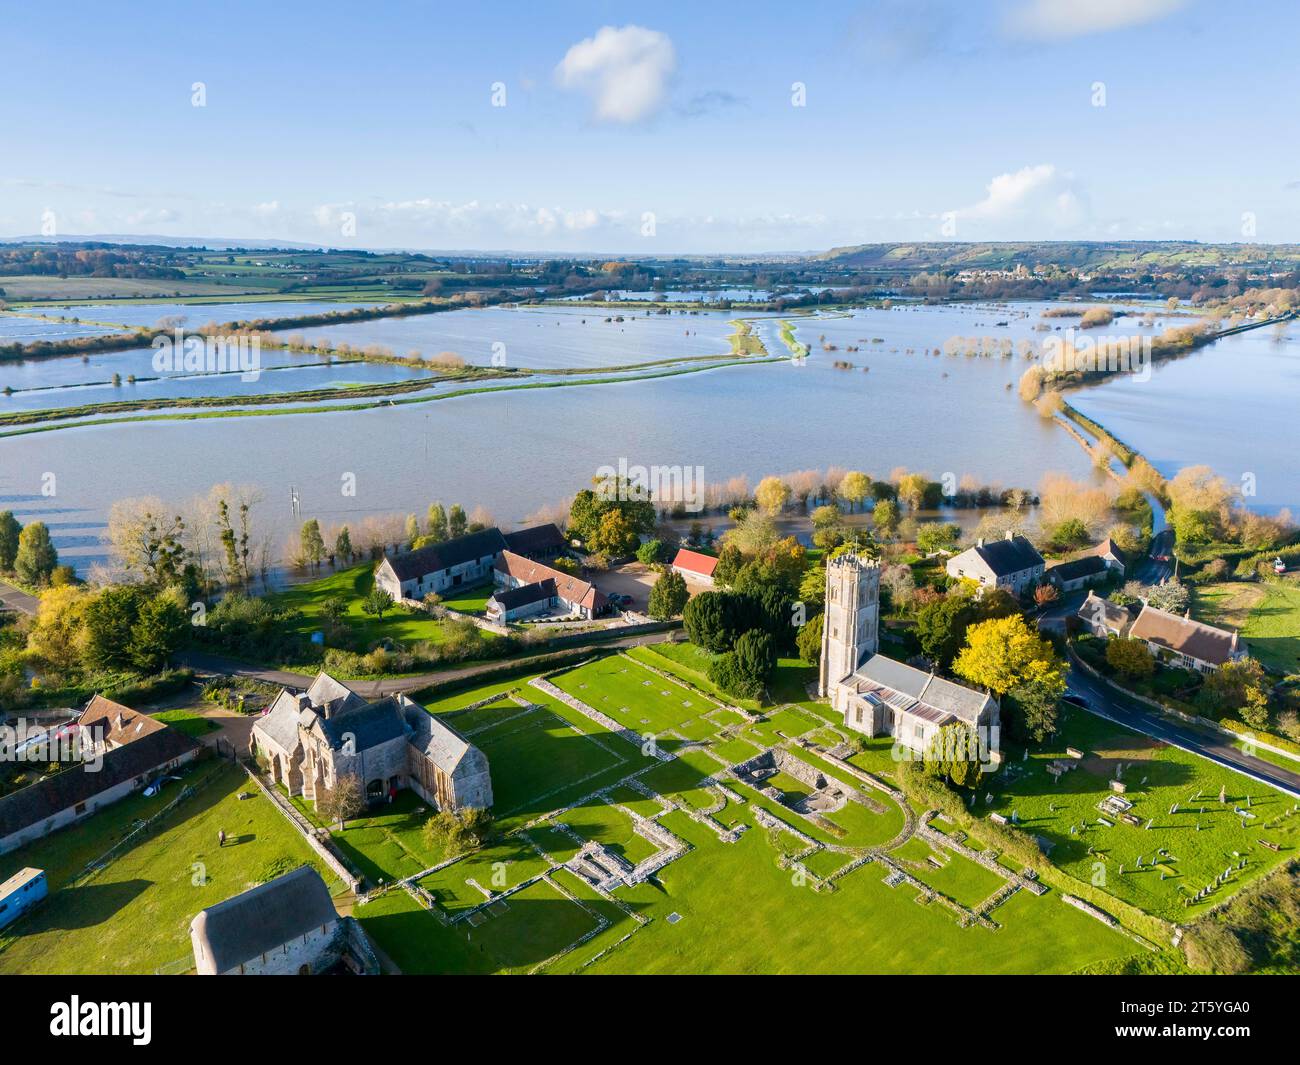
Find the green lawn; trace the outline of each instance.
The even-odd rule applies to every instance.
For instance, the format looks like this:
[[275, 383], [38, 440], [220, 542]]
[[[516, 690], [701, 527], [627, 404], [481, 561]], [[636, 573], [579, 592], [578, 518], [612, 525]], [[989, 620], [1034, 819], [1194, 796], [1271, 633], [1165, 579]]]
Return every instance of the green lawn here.
[[1225, 582], [1196, 588], [1196, 614], [1200, 620], [1239, 628], [1253, 655], [1267, 668], [1286, 673], [1300, 672], [1300, 586], [1293, 582]]
[[[849, 864], [853, 855], [822, 850], [804, 859], [809, 879], [778, 867], [778, 858], [807, 848], [790, 832], [768, 830], [757, 823], [758, 807], [824, 844], [858, 849], [888, 843], [902, 831], [905, 813], [884, 794], [868, 792], [884, 813], [852, 803], [814, 823], [744, 784], [727, 783], [743, 800], [726, 803], [714, 816], [724, 826], [749, 826], [736, 843], [722, 843], [713, 831], [674, 811], [659, 821], [693, 847], [646, 883], [614, 892], [622, 904], [651, 921], [643, 927], [566, 870], [551, 870], [552, 878], [582, 901], [580, 906], [540, 882], [507, 899], [504, 910], [480, 910], [495, 895], [529, 881], [576, 853], [579, 844], [552, 821], [520, 831], [523, 825], [552, 811], [582, 839], [597, 840], [634, 863], [654, 853], [619, 804], [653, 817], [660, 806], [621, 781], [636, 772], [643, 784], [692, 809], [712, 808], [719, 798], [700, 783], [724, 767], [704, 749], [688, 749], [669, 761], [649, 763], [635, 747], [528, 685], [525, 675], [456, 693], [428, 706], [474, 736], [492, 764], [498, 837], [486, 847], [422, 879], [445, 915], [493, 913], [480, 925], [461, 920], [449, 925], [397, 891], [369, 904], [357, 913], [373, 937], [406, 972], [586, 971], [585, 962], [613, 947], [593, 968], [600, 972], [1062, 972], [1113, 961], [1134, 952], [1134, 943], [1063, 903], [1055, 890], [1038, 899], [1022, 892], [994, 913], [1002, 929], [960, 928], [953, 914], [937, 904], [917, 905], [912, 888], [883, 886], [883, 866], [871, 862], [840, 878], [834, 891], [815, 892], [810, 885]], [[612, 654], [552, 679], [563, 689], [619, 721], [636, 714], [641, 729], [701, 730], [710, 746], [729, 761], [771, 742], [824, 727], [827, 719], [803, 698], [742, 731], [745, 739], [719, 740], [720, 713], [697, 695]], [[973, 905], [992, 894], [1001, 882], [996, 875], [965, 858], [945, 854], [938, 869], [924, 860], [930, 847], [913, 838], [904, 853], [921, 863], [913, 875], [963, 903]], [[833, 776], [837, 768], [808, 750], [791, 752]], [[511, 687], [540, 707], [527, 711], [500, 695]], [[789, 663], [787, 686], [802, 685], [808, 674], [806, 665]], [[775, 782], [793, 794], [808, 790], [794, 776], [780, 775]], [[567, 949], [594, 928], [595, 913], [610, 925], [574, 950]], [[889, 753], [866, 751], [872, 769], [893, 765]], [[472, 711], [465, 707], [484, 698], [491, 701]], [[610, 788], [606, 802], [593, 794]]]
[[[1083, 882], [1096, 883], [1112, 895], [1167, 920], [1183, 922], [1224, 900], [1229, 894], [1296, 853], [1300, 838], [1300, 814], [1292, 813], [1294, 800], [1207, 760], [1150, 739], [1081, 710], [1064, 709], [1061, 730], [1051, 748], [1022, 762], [1016, 754], [981, 790], [994, 794], [993, 805], [978, 804], [978, 813], [1016, 814], [1021, 829], [1052, 842], [1052, 862]], [[1097, 809], [1097, 803], [1111, 793], [1109, 783], [1121, 761], [1127, 798], [1141, 824], [1136, 827]], [[1183, 902], [1244, 856], [1249, 864], [1199, 904], [1185, 907]], [[1052, 760], [1072, 761], [1063, 750], [1069, 744], [1085, 751], [1087, 757], [1056, 784], [1045, 770]], [[1279, 854], [1259, 844], [1261, 839], [1281, 845]], [[1247, 809], [1256, 816], [1243, 820], [1233, 809]], [[1072, 835], [1071, 827], [1088, 826]], [[1221, 787], [1227, 802], [1218, 802]]]
[[[0, 955], [0, 973], [145, 974], [191, 957], [188, 924], [199, 911], [302, 864], [316, 864], [330, 884], [334, 875], [320, 867], [311, 849], [269, 799], [259, 793], [241, 770], [226, 763], [204, 762], [182, 774], [191, 782], [210, 777], [210, 781], [173, 811], [153, 830], [88, 882], [67, 887], [70, 878], [123, 837], [136, 819], [146, 817], [177, 797], [175, 782], [151, 800], [135, 794], [82, 822], [0, 858], [0, 880], [27, 864], [48, 870], [51, 895], [37, 910], [6, 930]], [[227, 832], [227, 844], [218, 846], [218, 830]], [[251, 798], [239, 800], [239, 792], [253, 793]]]
[[356, 914], [367, 932], [406, 974], [478, 974], [526, 972], [558, 953], [598, 926], [592, 912], [567, 898], [546, 883], [538, 881], [507, 899], [500, 912], [485, 911], [486, 920], [476, 927], [464, 922], [446, 926], [403, 891], [393, 891], [357, 909]]
[[[943, 973], [1064, 972], [1134, 952], [1134, 944], [1063, 903], [1054, 892], [1038, 898], [1022, 893], [995, 913], [1003, 929], [959, 928], [952, 914], [936, 905], [918, 906], [909, 887], [891, 889], [882, 883], [882, 868], [871, 863], [842, 879], [836, 892], [814, 892], [807, 883], [797, 887], [790, 872], [779, 868], [763, 832], [748, 832], [735, 844], [723, 844], [710, 832], [679, 814], [666, 816], [664, 823], [695, 846], [693, 850], [665, 868], [656, 882], [616, 891], [618, 898], [653, 921], [587, 970], [598, 973]], [[576, 968], [599, 949], [595, 940], [560, 961], [557, 971]], [[665, 918], [675, 911], [682, 919], [670, 925]]]
[[597, 659], [549, 678], [557, 687], [637, 733], [660, 734], [675, 730], [690, 739], [705, 739], [718, 731], [718, 726], [703, 715], [716, 708], [716, 704], [701, 695], [640, 667], [636, 662], [621, 654]]
[[412, 790], [402, 790], [391, 804], [380, 804], [370, 809], [365, 816], [348, 820], [343, 830], [338, 829], [337, 823], [325, 824], [316, 812], [312, 803], [300, 796], [291, 799], [295, 806], [313, 823], [329, 828], [333, 840], [348, 863], [363, 875], [370, 886], [393, 882], [413, 875], [436, 864], [444, 857], [441, 850], [428, 847], [423, 841], [422, 828], [432, 811]]
[[495, 590], [490, 582], [470, 588], [457, 589], [457, 594], [443, 597], [442, 604], [449, 609], [463, 613], [480, 615], [485, 614], [488, 600]]
[[210, 732], [218, 730], [220, 726], [216, 721], [202, 716], [196, 712], [188, 709], [179, 708], [162, 711], [152, 715], [155, 720], [162, 722], [194, 738], [198, 738]]
[[386, 638], [406, 643], [425, 642], [438, 643], [444, 638], [445, 623], [423, 612], [395, 606], [380, 619], [364, 613], [361, 603], [373, 584], [373, 563], [367, 563], [339, 570], [313, 581], [297, 585], [266, 597], [276, 609], [291, 609], [300, 613], [302, 619], [286, 631], [307, 635], [324, 627], [324, 603], [335, 597], [342, 597], [347, 604], [344, 620], [364, 645], [369, 647]]

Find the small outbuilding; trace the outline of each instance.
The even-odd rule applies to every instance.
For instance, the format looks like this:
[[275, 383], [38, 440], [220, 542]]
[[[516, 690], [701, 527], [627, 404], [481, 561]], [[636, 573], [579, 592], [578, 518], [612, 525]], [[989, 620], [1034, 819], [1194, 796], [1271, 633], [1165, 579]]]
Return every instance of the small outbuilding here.
[[332, 971], [342, 963], [345, 971], [370, 972], [375, 968], [372, 951], [355, 921], [339, 917], [322, 877], [311, 866], [303, 866], [201, 911], [191, 922], [190, 935], [198, 975], [311, 975]]

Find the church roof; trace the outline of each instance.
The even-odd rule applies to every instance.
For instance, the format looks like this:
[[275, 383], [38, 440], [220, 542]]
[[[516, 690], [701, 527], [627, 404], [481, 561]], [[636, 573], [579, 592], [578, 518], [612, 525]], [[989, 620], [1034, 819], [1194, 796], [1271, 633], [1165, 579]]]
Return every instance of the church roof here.
[[910, 666], [877, 653], [860, 666], [850, 678], [860, 694], [873, 694], [896, 709], [908, 712], [940, 725], [959, 720], [969, 725], [978, 724], [981, 714], [993, 701], [991, 696]]
[[192, 921], [190, 928], [197, 970], [201, 974], [218, 974], [230, 971], [303, 935], [333, 923], [338, 917], [324, 881], [315, 869], [305, 865], [201, 911]]
[[452, 727], [414, 702], [406, 699], [404, 707], [404, 718], [411, 730], [410, 743], [448, 776], [452, 776], [460, 763], [472, 754], [482, 757], [480, 753]]

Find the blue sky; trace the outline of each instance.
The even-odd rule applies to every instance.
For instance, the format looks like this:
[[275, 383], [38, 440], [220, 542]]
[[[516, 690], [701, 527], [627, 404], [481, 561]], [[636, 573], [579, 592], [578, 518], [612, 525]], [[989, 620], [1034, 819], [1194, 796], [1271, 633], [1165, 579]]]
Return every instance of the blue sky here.
[[38, 4], [11, 5], [0, 22], [0, 235], [100, 233], [287, 239], [340, 246], [627, 253], [805, 250], [872, 241], [940, 239], [1202, 239], [1300, 241], [1300, 155], [1294, 135], [1300, 8], [1285, 2], [1212, 3], [1208, 0], [990, 0], [986, 2], [618, 3], [224, 3], [61, 4], [57, 20]]

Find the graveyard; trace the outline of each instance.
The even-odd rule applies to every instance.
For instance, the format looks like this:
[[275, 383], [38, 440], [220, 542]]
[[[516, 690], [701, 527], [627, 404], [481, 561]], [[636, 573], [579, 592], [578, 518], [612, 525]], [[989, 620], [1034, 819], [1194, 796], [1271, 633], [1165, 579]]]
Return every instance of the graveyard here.
[[1293, 855], [1300, 838], [1300, 814], [1294, 799], [1195, 755], [1141, 735], [1082, 710], [1066, 706], [1057, 738], [1043, 751], [1013, 752], [1002, 769], [976, 797], [972, 812], [1004, 819], [1045, 841], [1051, 861], [1070, 874], [1163, 919], [1181, 924], [1195, 917]]
[[[890, 782], [845, 759], [861, 754], [804, 698], [760, 711], [729, 705], [691, 683], [689, 672], [660, 669], [655, 657], [614, 652], [547, 675], [526, 673], [423, 702], [484, 751], [492, 766], [496, 796], [494, 836], [486, 845], [459, 858], [429, 854], [399, 811], [390, 825], [356, 822], [333, 835], [388, 885], [355, 910], [374, 942], [406, 973], [644, 972], [1069, 972], [1115, 961], [1145, 948], [1132, 937], [1063, 902], [1061, 895], [986, 854], [940, 821], [930, 825]], [[781, 690], [800, 695], [808, 670], [786, 660]]]

